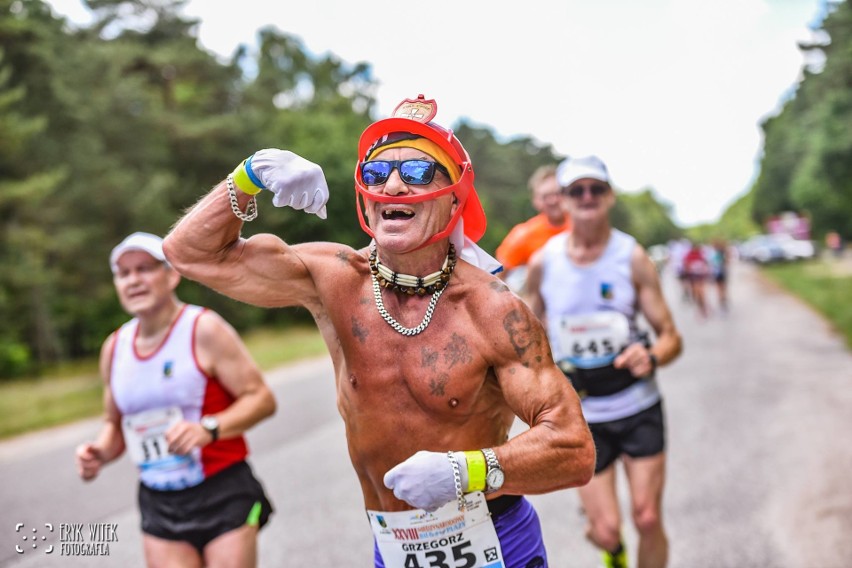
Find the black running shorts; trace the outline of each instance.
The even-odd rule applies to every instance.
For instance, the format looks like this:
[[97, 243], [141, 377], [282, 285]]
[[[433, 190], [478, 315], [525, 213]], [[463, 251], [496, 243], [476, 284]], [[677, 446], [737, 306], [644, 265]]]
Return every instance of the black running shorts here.
[[221, 471], [194, 487], [176, 491], [164, 491], [154, 490], [140, 484], [138, 496], [143, 532], [163, 539], [188, 542], [201, 552], [208, 543], [220, 535], [248, 524], [256, 524], [259, 528], [265, 525], [273, 509], [261, 485], [246, 462], [242, 461]]
[[611, 465], [622, 453], [632, 457], [648, 457], [662, 452], [665, 447], [665, 429], [662, 400], [655, 405], [632, 416], [613, 421], [589, 424], [597, 452], [595, 474], [599, 473]]

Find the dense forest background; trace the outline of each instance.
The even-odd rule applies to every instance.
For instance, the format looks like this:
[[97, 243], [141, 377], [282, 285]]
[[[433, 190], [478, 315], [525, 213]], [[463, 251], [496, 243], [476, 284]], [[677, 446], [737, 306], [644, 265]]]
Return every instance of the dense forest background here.
[[[0, 378], [37, 373], [48, 364], [96, 354], [104, 337], [126, 319], [115, 297], [106, 256], [126, 234], [140, 229], [164, 235], [183, 212], [254, 150], [265, 147], [285, 147], [323, 166], [332, 194], [327, 222], [260, 200], [261, 215], [244, 232], [273, 232], [289, 241], [332, 240], [363, 247], [367, 239], [357, 224], [353, 180], [358, 135], [375, 116], [376, 80], [368, 63], [346, 64], [332, 55], [314, 57], [296, 37], [265, 28], [257, 36], [258, 50], [238, 49], [226, 63], [198, 46], [196, 22], [179, 15], [179, 0], [87, 0], [96, 22], [80, 30], [54, 15], [42, 0], [0, 0], [0, 315]], [[825, 53], [824, 67], [806, 71], [804, 80], [779, 114], [764, 122], [765, 152], [755, 186], [714, 224], [683, 229], [672, 223], [669, 206], [657, 199], [651, 188], [621, 188], [613, 223], [648, 246], [689, 233], [698, 237], [744, 238], [757, 232], [766, 217], [788, 209], [810, 215], [815, 237], [835, 229], [848, 239], [852, 232], [852, 10], [848, 1], [833, 4], [823, 24], [825, 42], [800, 47]], [[489, 218], [489, 228], [480, 245], [492, 252], [514, 224], [533, 215], [525, 182], [536, 167], [562, 159], [551, 146], [526, 137], [503, 141], [487, 128], [463, 122], [451, 126], [469, 151], [476, 169], [477, 188]], [[283, 325], [309, 317], [299, 310], [262, 310], [234, 302], [186, 280], [179, 291], [184, 300], [211, 306], [241, 330], [261, 325]]]

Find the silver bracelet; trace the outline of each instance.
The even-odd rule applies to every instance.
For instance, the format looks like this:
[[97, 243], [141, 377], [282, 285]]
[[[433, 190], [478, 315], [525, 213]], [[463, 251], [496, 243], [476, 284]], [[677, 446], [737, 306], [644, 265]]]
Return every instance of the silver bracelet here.
[[256, 196], [253, 195], [247, 205], [245, 213], [240, 210], [232, 174], [228, 174], [226, 179], [230, 203], [232, 210], [236, 217], [245, 222], [253, 221], [258, 215]]
[[455, 459], [451, 450], [447, 455], [452, 467], [459, 511], [463, 511], [465, 508], [465, 500], [463, 490], [461, 484], [461, 480], [459, 464]]

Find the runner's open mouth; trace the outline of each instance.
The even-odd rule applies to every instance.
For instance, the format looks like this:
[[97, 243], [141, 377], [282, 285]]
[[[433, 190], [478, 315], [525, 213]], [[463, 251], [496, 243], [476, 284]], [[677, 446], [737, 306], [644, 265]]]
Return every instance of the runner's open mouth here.
[[395, 209], [386, 209], [382, 211], [382, 218], [386, 220], [405, 220], [410, 219], [414, 217], [414, 212], [409, 210]]

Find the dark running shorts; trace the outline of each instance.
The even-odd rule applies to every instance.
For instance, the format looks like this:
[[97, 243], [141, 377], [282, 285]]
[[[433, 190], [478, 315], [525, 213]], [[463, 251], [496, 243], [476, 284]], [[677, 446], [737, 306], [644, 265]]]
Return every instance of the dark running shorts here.
[[142, 531], [153, 536], [169, 540], [190, 542], [200, 553], [209, 542], [225, 533], [251, 523], [261, 527], [266, 524], [273, 509], [261, 485], [246, 462], [242, 461], [216, 474], [194, 487], [177, 491], [157, 491], [140, 484], [138, 498], [142, 521]]
[[662, 400], [655, 405], [632, 416], [613, 421], [588, 424], [595, 443], [597, 454], [595, 470], [596, 474], [607, 468], [622, 454], [637, 458], [655, 455], [663, 451], [665, 447], [665, 429], [662, 405]]
[[[547, 559], [538, 515], [529, 501], [521, 496], [505, 495], [487, 502], [501, 547], [505, 568], [548, 568]], [[374, 544], [375, 568], [385, 568], [384, 562], [376, 544]]]

